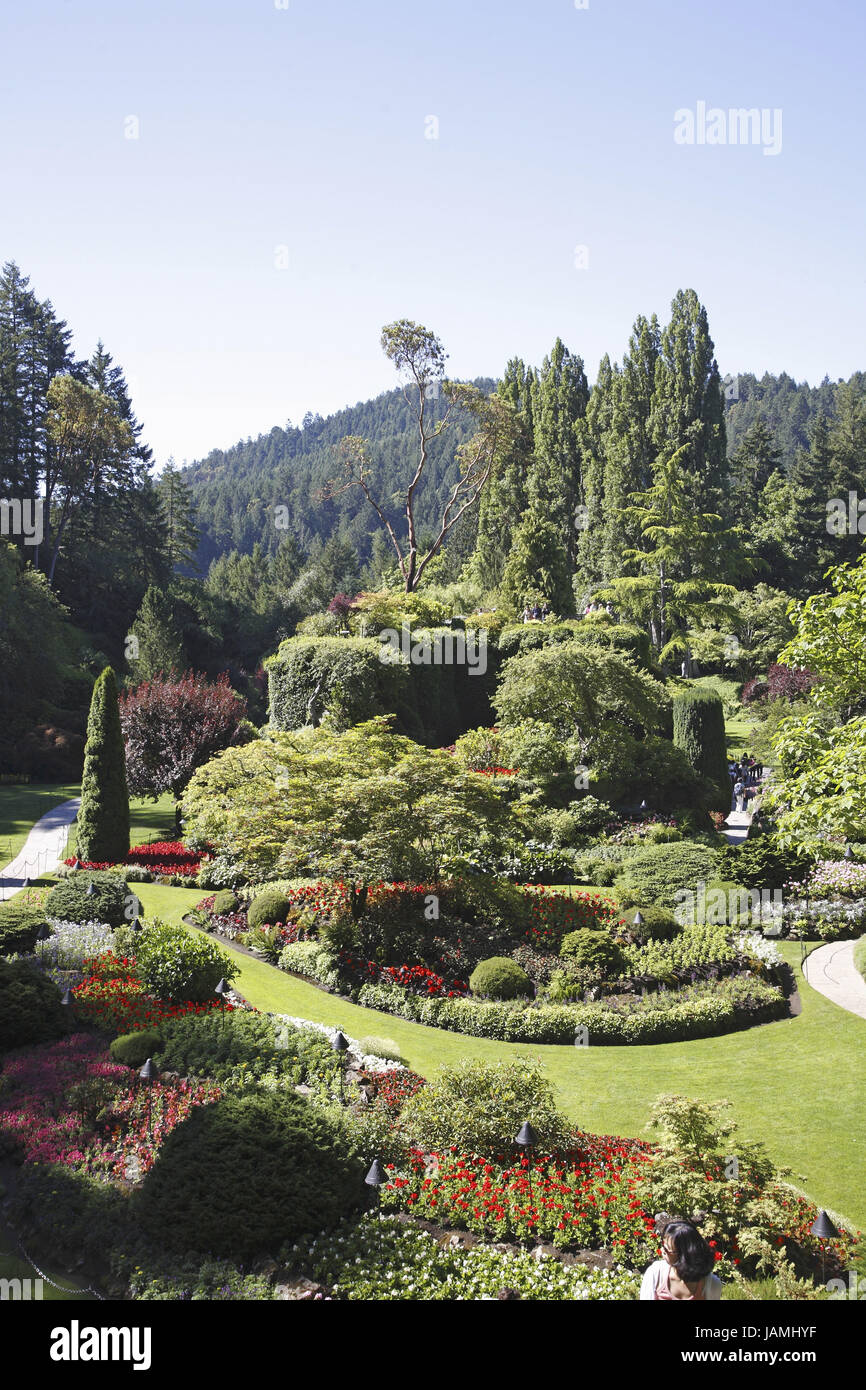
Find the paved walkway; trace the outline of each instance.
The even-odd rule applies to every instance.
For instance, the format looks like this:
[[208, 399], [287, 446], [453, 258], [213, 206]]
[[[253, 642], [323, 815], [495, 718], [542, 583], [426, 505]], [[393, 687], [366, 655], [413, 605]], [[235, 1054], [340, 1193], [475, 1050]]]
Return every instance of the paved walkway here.
[[74, 798], [51, 809], [33, 826], [24, 845], [19, 853], [0, 873], [0, 901], [5, 901], [23, 888], [25, 877], [35, 881], [40, 875], [51, 872], [66, 855], [66, 846], [69, 830], [77, 815], [81, 798]]
[[854, 941], [841, 941], [823, 945], [808, 955], [803, 970], [806, 979], [813, 988], [844, 1009], [866, 1019], [866, 982], [854, 965], [853, 958]]
[[751, 813], [744, 811], [732, 811], [729, 815], [721, 833], [726, 837], [730, 844], [737, 846], [741, 845], [747, 838], [752, 818]]

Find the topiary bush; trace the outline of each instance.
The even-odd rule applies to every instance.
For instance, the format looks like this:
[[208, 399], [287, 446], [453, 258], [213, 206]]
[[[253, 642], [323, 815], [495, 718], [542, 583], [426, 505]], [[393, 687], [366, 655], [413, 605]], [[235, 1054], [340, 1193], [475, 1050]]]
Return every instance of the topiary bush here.
[[215, 894], [212, 910], [215, 915], [221, 915], [233, 913], [239, 909], [239, 901], [236, 895], [233, 891], [226, 889]]
[[88, 720], [81, 791], [81, 803], [77, 820], [77, 856], [89, 862], [120, 863], [126, 858], [130, 847], [130, 819], [124, 743], [120, 719], [116, 679], [112, 667], [106, 667], [94, 684]]
[[247, 910], [247, 922], [250, 930], [255, 930], [261, 927], [274, 925], [278, 922], [285, 923], [291, 910], [291, 902], [285, 895], [268, 889], [254, 898]]
[[656, 905], [640, 909], [642, 922], [637, 925], [634, 921], [634, 915], [630, 913], [626, 921], [629, 935], [636, 941], [643, 942], [653, 940], [670, 940], [683, 930], [673, 911]]
[[155, 919], [144, 927], [136, 942], [136, 964], [138, 972], [146, 987], [162, 1000], [205, 1002], [213, 999], [215, 988], [221, 977], [230, 982], [237, 975], [239, 966], [216, 942], [206, 936], [180, 926], [170, 925]]
[[346, 1150], [346, 1133], [334, 1118], [292, 1091], [273, 1091], [226, 1098], [197, 1109], [168, 1136], [152, 1169], [132, 1199], [134, 1212], [146, 1234], [173, 1250], [204, 1252], [245, 1262], [276, 1254], [282, 1244], [331, 1226], [360, 1204], [364, 1189], [362, 1164]]
[[29, 1045], [55, 1041], [69, 1030], [68, 1010], [64, 1008], [59, 991], [50, 979], [40, 973], [25, 961], [0, 961], [0, 1052]]
[[677, 693], [673, 701], [673, 744], [684, 752], [695, 772], [707, 780], [709, 791], [707, 809], [728, 813], [731, 806], [731, 785], [728, 766], [723, 702], [715, 691], [699, 687], [692, 687]]
[[402, 1114], [403, 1124], [413, 1143], [426, 1152], [441, 1152], [453, 1145], [461, 1151], [486, 1155], [516, 1155], [515, 1137], [524, 1121], [528, 1121], [537, 1133], [539, 1153], [567, 1147], [573, 1130], [569, 1121], [556, 1107], [552, 1085], [539, 1066], [519, 1061], [480, 1062], [468, 1059], [450, 1067], [443, 1067], [432, 1080], [405, 1104]]
[[155, 1058], [162, 1044], [162, 1036], [154, 1030], [145, 1029], [138, 1032], [122, 1035], [112, 1040], [109, 1050], [113, 1060], [132, 1068], [140, 1068], [148, 1058]]
[[[107, 871], [79, 871], [73, 876], [57, 884], [50, 892], [44, 906], [45, 914], [49, 919], [82, 923], [96, 921], [114, 928], [129, 924], [126, 914], [130, 899], [127, 886], [121, 875]], [[87, 892], [89, 884], [93, 884], [93, 894]]]
[[[28, 901], [20, 901], [17, 896], [7, 903], [0, 905], [0, 956], [31, 953], [35, 949], [37, 936], [40, 927], [48, 925], [44, 909]], [[26, 892], [21, 897], [26, 899]]]
[[473, 995], [499, 999], [511, 999], [532, 994], [533, 988], [529, 977], [524, 969], [515, 961], [507, 957], [493, 957], [480, 961], [470, 976], [469, 985]]
[[561, 944], [560, 955], [588, 976], [601, 979], [616, 978], [625, 969], [625, 959], [620, 948], [607, 932], [583, 928], [565, 935]]

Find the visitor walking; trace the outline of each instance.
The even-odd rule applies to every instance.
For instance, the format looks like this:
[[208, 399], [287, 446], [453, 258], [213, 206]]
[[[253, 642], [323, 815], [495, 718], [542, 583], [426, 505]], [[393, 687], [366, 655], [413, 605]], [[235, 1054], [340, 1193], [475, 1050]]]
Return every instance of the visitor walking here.
[[673, 1220], [667, 1223], [662, 1232], [662, 1258], [652, 1263], [644, 1273], [639, 1294], [639, 1300], [660, 1301], [717, 1301], [721, 1299], [722, 1282], [713, 1272], [715, 1257], [711, 1248], [691, 1221]]
[[739, 812], [742, 812], [744, 808], [744, 797], [745, 787], [741, 777], [739, 777], [734, 786], [735, 809]]

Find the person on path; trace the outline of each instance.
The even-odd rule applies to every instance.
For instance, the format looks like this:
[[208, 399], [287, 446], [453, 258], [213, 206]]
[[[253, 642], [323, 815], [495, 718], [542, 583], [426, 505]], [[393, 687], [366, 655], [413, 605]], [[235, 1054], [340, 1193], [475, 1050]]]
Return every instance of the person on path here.
[[656, 1301], [717, 1301], [721, 1299], [722, 1282], [713, 1272], [715, 1257], [712, 1249], [692, 1223], [684, 1220], [672, 1220], [667, 1223], [662, 1232], [662, 1258], [650, 1265], [643, 1275], [639, 1296], [639, 1300]]
[[734, 786], [735, 808], [737, 812], [742, 812], [744, 808], [744, 794], [745, 788], [742, 780], [739, 777]]

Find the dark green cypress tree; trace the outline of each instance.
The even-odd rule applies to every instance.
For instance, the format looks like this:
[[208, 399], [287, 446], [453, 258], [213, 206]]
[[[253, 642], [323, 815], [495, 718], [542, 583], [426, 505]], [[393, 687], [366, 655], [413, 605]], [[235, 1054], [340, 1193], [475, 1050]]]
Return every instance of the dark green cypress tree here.
[[125, 752], [119, 713], [117, 684], [113, 669], [107, 666], [95, 682], [90, 707], [85, 748], [81, 803], [77, 827], [77, 856], [84, 861], [118, 863], [126, 859], [130, 844], [130, 815], [125, 763]]
[[686, 755], [695, 771], [706, 779], [711, 789], [708, 805], [709, 809], [729, 813], [731, 805], [731, 785], [728, 767], [723, 702], [715, 692], [699, 687], [693, 687], [675, 695], [673, 702], [673, 741]]

